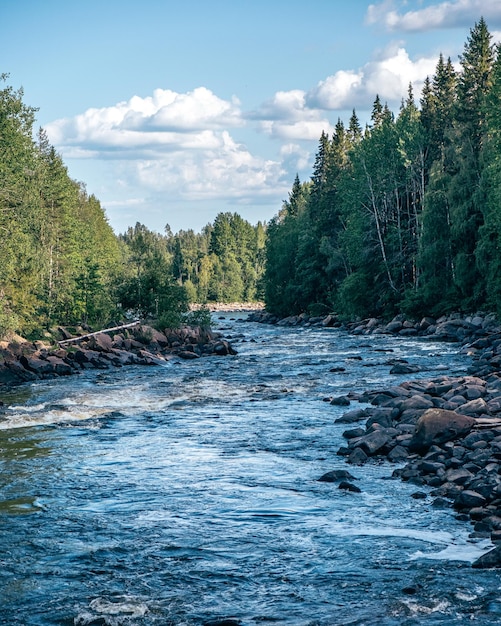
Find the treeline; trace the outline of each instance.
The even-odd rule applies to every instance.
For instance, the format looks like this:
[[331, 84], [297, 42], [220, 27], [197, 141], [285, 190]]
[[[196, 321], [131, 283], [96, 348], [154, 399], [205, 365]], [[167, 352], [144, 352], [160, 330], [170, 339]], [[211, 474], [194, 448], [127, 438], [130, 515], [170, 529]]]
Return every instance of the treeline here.
[[450, 59], [439, 58], [434, 77], [426, 79], [418, 108], [411, 87], [396, 117], [376, 96], [369, 125], [363, 130], [354, 111], [347, 127], [339, 120], [332, 136], [321, 135], [311, 180], [302, 184], [297, 176], [288, 199], [268, 227], [265, 303], [269, 311], [283, 316], [304, 311], [320, 312], [333, 309], [346, 316], [390, 315], [399, 311], [414, 315], [443, 313], [452, 310], [470, 311], [484, 307], [501, 313], [501, 47], [492, 45], [486, 22], [482, 19], [471, 30], [460, 59], [460, 71], [456, 72]]
[[206, 304], [212, 302], [246, 302], [262, 298], [265, 255], [265, 227], [260, 223], [253, 226], [236, 213], [227, 212], [218, 214], [213, 222], [205, 226], [199, 234], [191, 230], [181, 230], [175, 234], [166, 226], [164, 234], [153, 232], [139, 222], [119, 237], [119, 241], [125, 246], [129, 274], [118, 286], [117, 299], [122, 309], [135, 311], [142, 316], [163, 317], [165, 325], [176, 324], [176, 302]]
[[[263, 225], [252, 226], [236, 214], [222, 213], [199, 234], [182, 230], [174, 236], [167, 226], [165, 234], [156, 233], [139, 223], [118, 237], [113, 231], [97, 198], [87, 193], [84, 185], [71, 179], [62, 160], [41, 129], [34, 138], [35, 109], [23, 103], [23, 91], [8, 86], [0, 90], [0, 338], [13, 331], [29, 336], [39, 336], [44, 330], [60, 324], [100, 326], [128, 316], [156, 317], [160, 324], [177, 325], [191, 302], [250, 300], [259, 297], [264, 269], [265, 232]], [[2, 74], [0, 78], [4, 84], [9, 76]]]

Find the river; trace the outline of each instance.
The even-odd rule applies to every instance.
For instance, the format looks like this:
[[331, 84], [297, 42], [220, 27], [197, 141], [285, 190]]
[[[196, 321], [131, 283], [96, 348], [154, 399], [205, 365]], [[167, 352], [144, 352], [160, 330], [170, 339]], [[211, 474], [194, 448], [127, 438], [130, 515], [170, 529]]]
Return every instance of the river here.
[[[471, 562], [490, 547], [489, 541], [470, 538], [471, 525], [456, 520], [452, 510], [431, 507], [432, 498], [412, 499], [417, 487], [391, 478], [395, 465], [374, 462], [352, 469], [337, 454], [346, 425], [334, 423], [347, 409], [321, 401], [326, 397], [388, 386], [410, 377], [390, 376], [389, 359], [403, 358], [428, 369], [412, 378], [464, 373], [467, 363], [455, 345], [388, 337], [356, 337], [332, 328], [289, 329], [243, 322], [226, 313], [216, 321], [238, 351], [238, 356], [169, 362], [164, 366], [88, 371], [79, 376], [43, 381], [20, 387], [3, 398], [9, 406], [0, 420], [0, 625], [136, 625], [271, 624], [305, 626], [348, 625], [494, 624], [501, 620], [500, 580], [497, 571], [471, 570]], [[357, 478], [361, 493], [346, 492], [316, 479], [332, 469], [349, 469]]]

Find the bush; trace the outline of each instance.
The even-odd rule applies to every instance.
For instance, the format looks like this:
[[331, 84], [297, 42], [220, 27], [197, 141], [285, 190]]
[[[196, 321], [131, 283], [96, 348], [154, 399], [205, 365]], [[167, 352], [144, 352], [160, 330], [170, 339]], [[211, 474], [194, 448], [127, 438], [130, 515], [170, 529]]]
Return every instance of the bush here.
[[198, 326], [203, 328], [207, 328], [211, 326], [211, 313], [207, 306], [202, 306], [201, 308], [197, 309], [184, 314], [184, 323], [190, 326]]
[[0, 293], [0, 339], [2, 339], [9, 335], [13, 333], [18, 329], [19, 321], [18, 317], [11, 311], [6, 301], [4, 296]]

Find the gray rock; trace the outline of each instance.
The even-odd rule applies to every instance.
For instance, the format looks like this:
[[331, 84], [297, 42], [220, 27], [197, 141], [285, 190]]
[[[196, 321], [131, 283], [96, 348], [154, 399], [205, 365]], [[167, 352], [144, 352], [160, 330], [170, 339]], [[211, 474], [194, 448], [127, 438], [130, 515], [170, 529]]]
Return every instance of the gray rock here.
[[501, 567], [501, 546], [498, 545], [493, 549], [483, 555], [473, 562], [472, 567], [475, 568], [480, 569], [497, 568]]
[[378, 429], [360, 438], [360, 439], [356, 444], [356, 446], [362, 449], [369, 456], [373, 455], [386, 445], [391, 439], [391, 437], [386, 431], [386, 429]]
[[445, 475], [447, 482], [453, 483], [459, 485], [463, 485], [467, 482], [472, 479], [474, 475], [470, 472], [464, 469], [458, 468], [460, 469], [451, 469], [447, 470]]
[[390, 370], [390, 374], [395, 375], [405, 375], [419, 372], [420, 370], [419, 366], [415, 365], [406, 364], [400, 363], [396, 363]]
[[453, 440], [470, 432], [475, 422], [474, 418], [454, 412], [436, 408], [426, 410], [419, 419], [416, 425], [416, 430], [409, 446], [409, 451], [423, 452], [429, 449], [432, 444], [444, 443]]
[[457, 412], [463, 415], [477, 415], [484, 414], [488, 412], [487, 403], [483, 398], [479, 398], [469, 401], [462, 405], [457, 409]]
[[483, 507], [486, 503], [486, 499], [482, 495], [475, 491], [471, 490], [463, 490], [457, 497], [454, 502], [454, 508], [458, 510], [467, 510], [478, 507]]
[[345, 396], [340, 396], [333, 398], [330, 402], [331, 405], [340, 406], [349, 406], [350, 404], [350, 399]]
[[349, 471], [345, 470], [332, 470], [322, 475], [317, 481], [324, 482], [336, 482], [344, 480], [357, 480], [357, 478], [352, 475]]
[[335, 420], [335, 423], [354, 423], [362, 420], [368, 417], [368, 412], [364, 409], [358, 409], [346, 412], [340, 417]]
[[408, 450], [404, 447], [400, 445], [396, 445], [387, 455], [388, 460], [392, 462], [399, 462], [404, 460], [408, 458], [409, 454]]
[[344, 490], [351, 491], [349, 492], [361, 493], [361, 489], [355, 485], [351, 483], [346, 481], [342, 481], [339, 485], [338, 488]]
[[355, 465], [363, 465], [369, 458], [367, 454], [359, 447], [357, 447], [349, 454], [348, 459], [348, 463]]
[[365, 435], [366, 433], [365, 429], [361, 428], [355, 428], [344, 431], [342, 435], [344, 439], [352, 439], [361, 437]]

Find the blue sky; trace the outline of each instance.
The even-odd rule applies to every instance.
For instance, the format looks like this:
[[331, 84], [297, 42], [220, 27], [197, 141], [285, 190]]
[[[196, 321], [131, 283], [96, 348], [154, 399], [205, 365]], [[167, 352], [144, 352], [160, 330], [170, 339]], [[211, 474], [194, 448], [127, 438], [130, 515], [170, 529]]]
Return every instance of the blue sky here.
[[271, 219], [287, 196], [297, 171], [302, 180], [308, 180], [322, 129], [329, 133], [339, 117], [347, 123], [353, 107], [364, 124], [377, 93], [395, 112], [411, 81], [418, 99], [425, 76], [433, 74], [440, 51], [456, 63], [473, 25], [483, 15], [496, 42], [501, 39], [501, 2], [497, 0], [387, 0], [380, 2], [319, 0], [89, 0], [2, 0], [0, 7], [0, 71], [10, 74], [7, 84], [25, 89], [24, 103], [38, 108], [37, 125], [46, 128], [52, 143], [62, 155], [71, 177], [86, 184], [88, 192], [97, 195], [116, 233], [139, 221], [160, 233], [168, 223], [174, 231], [191, 228], [198, 231], [221, 211], [235, 211], [252, 223]]

